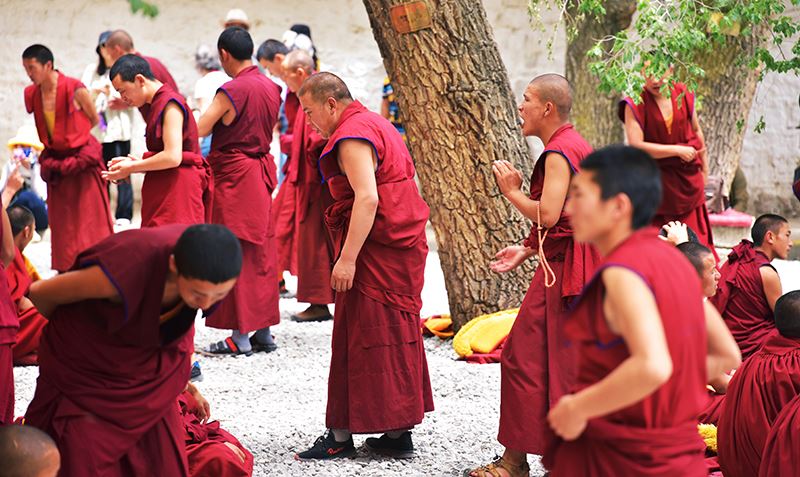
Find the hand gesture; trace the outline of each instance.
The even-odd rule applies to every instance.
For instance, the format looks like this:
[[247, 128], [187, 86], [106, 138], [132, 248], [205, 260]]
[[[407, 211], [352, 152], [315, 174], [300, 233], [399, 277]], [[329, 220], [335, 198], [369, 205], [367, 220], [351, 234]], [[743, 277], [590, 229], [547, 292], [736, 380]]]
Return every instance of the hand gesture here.
[[124, 101], [120, 98], [116, 97], [111, 97], [108, 101], [108, 109], [110, 110], [117, 111], [127, 109], [131, 107]]
[[197, 387], [191, 384], [187, 385], [187, 390], [192, 396], [196, 403], [196, 407], [195, 407], [189, 411], [196, 416], [203, 424], [207, 423], [210, 417], [210, 404], [202, 395]]
[[496, 260], [491, 261], [489, 265], [491, 270], [496, 273], [505, 273], [515, 269], [530, 256], [529, 250], [523, 246], [509, 246], [498, 252], [495, 256]]
[[675, 246], [689, 241], [687, 226], [686, 224], [676, 221], [672, 221], [662, 226], [662, 230], [666, 232], [666, 237], [659, 235], [662, 240], [669, 241]]
[[137, 158], [128, 154], [128, 156], [120, 156], [114, 157], [107, 165], [109, 170], [101, 172], [101, 176], [105, 179], [114, 182], [126, 179], [134, 172], [134, 163], [140, 159]]
[[339, 258], [333, 268], [331, 279], [331, 287], [338, 292], [345, 292], [352, 288], [356, 267], [354, 262], [347, 261]]
[[574, 395], [564, 395], [550, 411], [547, 417], [549, 425], [555, 433], [557, 435], [566, 441], [571, 441], [577, 439], [585, 429], [588, 421], [574, 406]]
[[676, 156], [680, 158], [684, 162], [689, 163], [693, 161], [697, 156], [698, 151], [690, 146], [686, 146], [679, 145], [675, 146], [676, 150]]
[[503, 161], [495, 161], [492, 166], [492, 168], [496, 181], [501, 192], [505, 197], [512, 193], [521, 189], [522, 181], [523, 183], [522, 173], [513, 166], [510, 162], [502, 160]]
[[6, 186], [7, 189], [14, 194], [22, 188], [24, 184], [24, 180], [19, 170], [19, 163], [10, 171]]

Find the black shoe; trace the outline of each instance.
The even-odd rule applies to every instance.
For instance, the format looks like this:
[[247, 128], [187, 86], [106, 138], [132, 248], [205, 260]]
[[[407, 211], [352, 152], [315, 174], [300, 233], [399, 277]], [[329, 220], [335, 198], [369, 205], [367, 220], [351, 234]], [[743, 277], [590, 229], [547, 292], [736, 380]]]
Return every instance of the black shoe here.
[[404, 459], [413, 458], [415, 454], [410, 430], [406, 432], [394, 439], [385, 434], [378, 438], [367, 438], [365, 442], [365, 447], [377, 454], [395, 458]]
[[324, 435], [317, 438], [313, 446], [308, 450], [295, 454], [295, 460], [324, 460], [351, 457], [356, 451], [353, 443], [352, 436], [345, 442], [339, 442], [334, 439], [333, 432], [329, 430]]
[[254, 353], [259, 352], [263, 352], [268, 353], [272, 352], [276, 350], [278, 346], [273, 342], [268, 344], [264, 344], [255, 338], [255, 334], [249, 338], [251, 345], [252, 350]]
[[190, 382], [198, 382], [203, 380], [203, 377], [200, 365], [198, 361], [195, 361], [191, 367]]

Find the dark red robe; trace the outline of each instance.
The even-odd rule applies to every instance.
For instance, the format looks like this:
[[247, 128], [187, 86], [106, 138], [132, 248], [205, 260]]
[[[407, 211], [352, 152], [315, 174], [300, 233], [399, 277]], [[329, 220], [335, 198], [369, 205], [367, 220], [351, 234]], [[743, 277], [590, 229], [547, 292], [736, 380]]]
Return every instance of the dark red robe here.
[[214, 127], [210, 154], [207, 159], [213, 172], [214, 190], [211, 222], [226, 225], [240, 240], [243, 254], [243, 266], [239, 279], [230, 294], [224, 299], [215, 313], [206, 323], [211, 327], [235, 330], [244, 333], [277, 324], [280, 320], [274, 227], [271, 218], [272, 192], [277, 182], [275, 162], [269, 153], [272, 134], [280, 106], [280, 88], [260, 72], [255, 65], [244, 69], [232, 80], [224, 84], [219, 90], [227, 95], [236, 110], [236, 118], [227, 126], [220, 120]]
[[609, 267], [623, 267], [639, 275], [653, 293], [659, 312], [673, 366], [673, 373], [668, 381], [641, 401], [608, 415], [589, 420], [587, 428], [576, 440], [567, 442], [556, 438], [542, 460], [552, 477], [573, 476], [699, 477], [707, 475], [704, 457], [705, 446], [697, 431], [697, 417], [706, 400], [706, 332], [701, 285], [696, 272], [674, 247], [657, 239], [657, 231], [648, 227], [636, 232], [605, 257], [593, 279], [586, 286], [566, 324], [566, 332], [577, 348], [578, 366], [576, 392], [592, 385], [603, 379], [630, 356], [624, 340], [610, 329], [606, 320], [603, 305], [605, 293], [601, 272]]
[[[12, 347], [15, 342], [19, 326], [16, 309], [12, 300], [7, 281], [0, 279], [0, 425], [11, 424], [14, 419], [14, 410], [15, 400], [13, 366]], [[3, 235], [2, 227], [0, 227], [0, 243], [2, 243]], [[4, 206], [0, 200], [0, 208]], [[0, 264], [0, 270], [4, 269]]]
[[[658, 228], [671, 221], [679, 221], [685, 223], [697, 233], [699, 241], [714, 251], [712, 231], [705, 202], [705, 181], [702, 171], [702, 162], [698, 156], [691, 163], [686, 163], [677, 156], [655, 160], [661, 172], [663, 192], [661, 205], [651, 223]], [[624, 123], [626, 107], [630, 107], [644, 134], [644, 141], [661, 144], [692, 146], [699, 151], [703, 145], [691, 126], [694, 112], [694, 94], [688, 90], [684, 84], [676, 83], [671, 92], [673, 116], [671, 130], [668, 129], [655, 98], [646, 89], [642, 92], [640, 104], [636, 104], [632, 98], [627, 97], [619, 103], [618, 116]]]
[[7, 281], [11, 297], [17, 311], [19, 323], [19, 329], [17, 333], [16, 343], [12, 346], [14, 365], [33, 365], [38, 364], [38, 349], [42, 330], [48, 321], [34, 306], [24, 311], [19, 311], [19, 302], [28, 291], [32, 280], [28, 273], [24, 258], [20, 250], [16, 249], [15, 259], [6, 270]]
[[[548, 231], [543, 246], [544, 254], [556, 277], [556, 284], [549, 288], [545, 286], [544, 268], [538, 267], [521, 306], [520, 311], [503, 348], [501, 363], [501, 399], [498, 441], [508, 449], [541, 455], [544, 450], [547, 425], [546, 416], [551, 406], [570, 389], [574, 381], [575, 348], [568, 345], [562, 327], [570, 299], [578, 295], [586, 281], [592, 274], [599, 257], [592, 247], [574, 242], [568, 217], [562, 209], [559, 221]], [[572, 173], [578, 172], [581, 161], [592, 152], [592, 148], [568, 122], [554, 133], [536, 163], [531, 179], [531, 198], [540, 201], [545, 181], [545, 158], [553, 152], [567, 161]], [[538, 251], [537, 231], [535, 225], [524, 245]]]
[[756, 249], [750, 241], [744, 240], [734, 247], [720, 270], [721, 275], [716, 294], [709, 299], [720, 313], [740, 348], [743, 360], [759, 349], [768, 338], [776, 333], [773, 311], [767, 302], [760, 271], [761, 267], [770, 267], [774, 269], [766, 255]]
[[154, 95], [147, 115], [145, 135], [148, 152], [144, 157], [148, 157], [164, 150], [163, 133], [163, 115], [168, 104], [172, 101], [183, 110], [182, 162], [178, 167], [156, 171], [147, 171], [142, 188], [142, 227], [151, 227], [175, 223], [190, 224], [202, 223], [206, 221], [206, 204], [210, 205], [210, 191], [211, 171], [200, 152], [196, 122], [182, 96], [165, 83]]
[[26, 87], [24, 96], [27, 112], [33, 113], [39, 137], [45, 148], [40, 157], [41, 175], [48, 187], [48, 215], [51, 232], [52, 268], [62, 272], [70, 268], [78, 254], [113, 232], [106, 185], [100, 174], [105, 168], [100, 144], [90, 133], [92, 126], [85, 113], [76, 108], [74, 100], [75, 91], [86, 87], [79, 81], [59, 73], [56, 97], [56, 113], [53, 137], [50, 138], [46, 124], [40, 87], [33, 85]]
[[377, 157], [376, 183], [379, 201], [373, 226], [357, 258], [353, 288], [346, 292], [336, 294], [326, 420], [327, 428], [347, 429], [355, 433], [372, 433], [410, 428], [422, 421], [425, 413], [434, 409], [426, 358], [419, 323], [425, 263], [428, 251], [425, 232], [430, 209], [420, 195], [414, 179], [415, 169], [410, 155], [400, 135], [388, 120], [367, 110], [359, 101], [353, 101], [344, 111], [319, 160], [320, 173], [328, 185], [334, 202], [325, 213], [335, 250], [334, 257], [338, 257], [349, 227], [355, 193], [338, 166], [338, 143], [348, 139], [358, 139], [371, 143]]
[[289, 178], [296, 179], [299, 159], [292, 156], [292, 147], [296, 117], [299, 110], [301, 110], [299, 101], [294, 92], [289, 91], [284, 102], [284, 112], [288, 124], [285, 132], [280, 135], [281, 153], [288, 155], [282, 170], [285, 177], [279, 188], [273, 205], [272, 216], [275, 227], [275, 240], [277, 249], [278, 265], [278, 271], [287, 271], [296, 276], [298, 272], [297, 255], [298, 228], [296, 214], [297, 200], [296, 181]]
[[731, 379], [723, 406], [718, 429], [718, 446], [719, 462], [725, 477], [750, 477], [757, 474], [761, 458], [762, 451], [772, 424], [783, 407], [800, 393], [800, 339], [790, 339], [777, 334], [768, 339], [760, 350], [744, 361]]
[[120, 293], [121, 303], [104, 300], [88, 300], [58, 307], [43, 332], [39, 353], [40, 372], [34, 397], [26, 413], [27, 423], [47, 432], [56, 442], [61, 454], [61, 477], [102, 476], [108, 477], [152, 475], [181, 477], [188, 475], [181, 420], [175, 402], [189, 380], [196, 310], [183, 305], [174, 317], [161, 324], [163, 294], [168, 272], [169, 258], [186, 225], [170, 225], [161, 227], [125, 231], [109, 237], [80, 254], [73, 270], [98, 265]]
[[761, 462], [759, 468], [758, 477], [783, 477], [796, 475], [800, 466], [800, 394], [783, 407], [772, 425], [763, 448]]

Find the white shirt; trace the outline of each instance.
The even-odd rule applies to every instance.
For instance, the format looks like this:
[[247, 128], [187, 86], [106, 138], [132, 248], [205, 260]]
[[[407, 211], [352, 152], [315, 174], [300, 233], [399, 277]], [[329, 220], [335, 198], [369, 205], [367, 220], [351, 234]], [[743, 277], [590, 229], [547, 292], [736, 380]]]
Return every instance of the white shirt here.
[[211, 71], [196, 81], [195, 85], [193, 98], [195, 99], [195, 104], [203, 107], [200, 108], [200, 116], [204, 113], [213, 100], [216, 93], [219, 88], [232, 79], [222, 71]]
[[[92, 129], [92, 134], [102, 143], [109, 143], [117, 141], [131, 141], [132, 125], [135, 112], [134, 108], [127, 108], [120, 110], [114, 110], [108, 109], [108, 103], [110, 98], [121, 98], [114, 88], [109, 78], [109, 69], [103, 76], [97, 75], [97, 64], [93, 63], [87, 66], [82, 78], [82, 82], [86, 86], [95, 102], [97, 113], [102, 116], [105, 122], [105, 129], [101, 128], [102, 124], [100, 123]], [[104, 90], [109, 92], [97, 92], [93, 90]]]

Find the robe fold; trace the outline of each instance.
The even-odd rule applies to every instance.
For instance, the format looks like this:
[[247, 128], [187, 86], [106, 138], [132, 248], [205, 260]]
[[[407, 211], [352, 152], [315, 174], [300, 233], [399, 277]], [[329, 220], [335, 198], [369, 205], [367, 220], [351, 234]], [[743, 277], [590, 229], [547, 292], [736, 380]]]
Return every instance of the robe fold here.
[[319, 160], [320, 174], [327, 183], [334, 202], [324, 213], [334, 249], [333, 257], [338, 257], [349, 227], [355, 193], [338, 165], [338, 145], [341, 140], [356, 139], [366, 141], [373, 146], [378, 165], [375, 173], [379, 200], [373, 226], [357, 257], [353, 287], [346, 292], [336, 294], [326, 420], [327, 428], [347, 429], [355, 433], [373, 433], [410, 428], [422, 421], [425, 412], [433, 411], [433, 398], [419, 323], [425, 263], [428, 251], [425, 230], [430, 210], [420, 195], [414, 180], [415, 170], [411, 157], [400, 135], [388, 120], [367, 110], [359, 101], [353, 101], [344, 111]]
[[101, 146], [91, 134], [91, 124], [88, 118], [75, 104], [74, 95], [77, 90], [86, 87], [79, 81], [59, 73], [56, 96], [55, 123], [52, 139], [48, 131], [45, 119], [41, 88], [35, 85], [26, 86], [24, 97], [27, 113], [33, 113], [39, 137], [45, 147], [40, 157], [41, 175], [47, 184], [48, 194], [47, 200], [52, 250], [52, 269], [62, 272], [70, 268], [78, 254], [114, 232], [105, 181], [101, 177], [100, 172], [105, 169]]
[[244, 69], [233, 79], [217, 90], [226, 94], [236, 110], [236, 116], [230, 125], [224, 125], [221, 119], [213, 128], [211, 150], [207, 158], [212, 170], [214, 187], [211, 216], [211, 222], [227, 226], [240, 240], [243, 254], [243, 265], [239, 279], [231, 292], [222, 302], [207, 322], [210, 327], [235, 330], [245, 333], [278, 324], [280, 320], [277, 263], [273, 221], [271, 217], [272, 193], [277, 183], [275, 162], [269, 152], [272, 135], [280, 107], [280, 88], [260, 72], [255, 65]]
[[[547, 425], [546, 416], [549, 410], [570, 388], [574, 380], [574, 347], [569, 346], [563, 332], [563, 324], [569, 300], [579, 294], [599, 258], [592, 247], [573, 242], [568, 216], [562, 211], [559, 220], [549, 231], [543, 245], [543, 251], [556, 277], [555, 285], [549, 288], [545, 286], [544, 268], [537, 268], [512, 329], [504, 345], [501, 357], [501, 399], [498, 441], [508, 449], [541, 455], [544, 450]], [[592, 152], [591, 147], [569, 123], [555, 132], [537, 161], [531, 179], [531, 199], [540, 201], [545, 181], [545, 158], [553, 152], [566, 160], [573, 174], [578, 171], [580, 162]], [[536, 225], [524, 245], [535, 250], [539, 247]]]
[[[282, 169], [284, 179], [279, 188], [273, 204], [272, 216], [275, 227], [275, 237], [279, 271], [287, 271], [296, 276], [298, 272], [297, 253], [298, 227], [295, 213], [297, 194], [295, 180], [289, 180], [297, 177], [297, 164], [299, 159], [292, 155], [292, 146], [297, 113], [301, 110], [299, 101], [295, 93], [288, 90], [283, 108], [287, 123], [285, 132], [280, 135], [281, 153], [288, 155]], [[328, 236], [326, 231], [322, 236]]]
[[796, 475], [800, 466], [800, 396], [798, 396], [785, 405], [773, 423], [764, 445], [761, 462], [759, 468], [758, 477], [783, 477]]
[[697, 274], [676, 249], [658, 239], [656, 231], [648, 227], [635, 233], [607, 255], [579, 298], [565, 325], [567, 335], [577, 349], [578, 367], [576, 383], [572, 391], [577, 392], [602, 380], [630, 356], [623, 339], [610, 330], [604, 314], [605, 289], [602, 280], [602, 271], [609, 267], [623, 267], [639, 275], [653, 293], [659, 312], [673, 366], [673, 373], [668, 381], [651, 394], [633, 405], [589, 421], [586, 430], [575, 440], [569, 442], [553, 437], [542, 461], [553, 477], [570, 476], [664, 476], [700, 477], [706, 475], [704, 456], [705, 446], [697, 431], [697, 417], [706, 401], [706, 335], [701, 286]]
[[743, 362], [731, 379], [723, 406], [718, 429], [718, 446], [719, 462], [725, 477], [751, 477], [757, 475], [763, 449], [772, 424], [783, 407], [800, 393], [800, 339], [792, 339], [776, 335], [769, 338], [761, 349]]
[[12, 348], [14, 365], [34, 365], [38, 363], [37, 354], [42, 330], [47, 323], [47, 319], [39, 313], [35, 307], [31, 307], [23, 311], [19, 311], [19, 302], [24, 297], [33, 281], [28, 272], [25, 259], [20, 250], [16, 249], [15, 258], [5, 271], [11, 298], [15, 306], [19, 322], [19, 329], [17, 333], [16, 340]]

